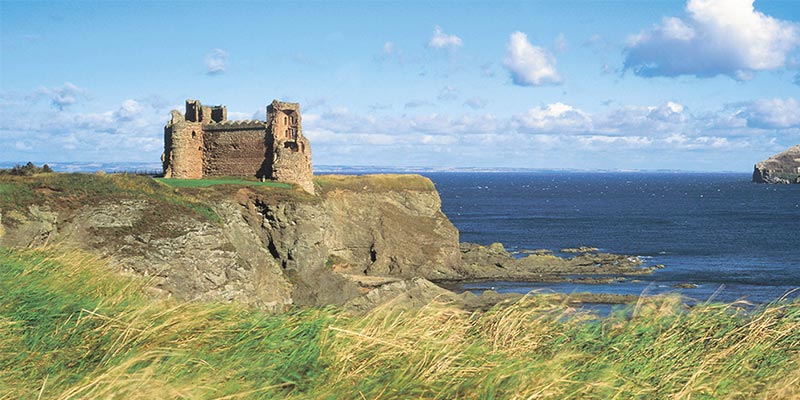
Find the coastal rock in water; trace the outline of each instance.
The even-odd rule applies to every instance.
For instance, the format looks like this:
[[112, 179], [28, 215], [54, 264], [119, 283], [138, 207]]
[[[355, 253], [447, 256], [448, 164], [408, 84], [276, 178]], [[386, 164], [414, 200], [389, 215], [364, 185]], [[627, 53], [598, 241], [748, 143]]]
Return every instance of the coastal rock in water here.
[[571, 257], [561, 257], [541, 252], [537, 253], [521, 252], [528, 254], [518, 259], [505, 251], [500, 243], [484, 246], [472, 243], [461, 243], [461, 260], [462, 264], [460, 270], [462, 280], [482, 280], [486, 279], [499, 280], [522, 280], [543, 282], [548, 281], [564, 281], [566, 275], [581, 274], [600, 274], [639, 275], [651, 273], [656, 267], [644, 267], [642, 258], [624, 255], [596, 252], [580, 253]]
[[698, 287], [698, 285], [697, 284], [689, 283], [680, 283], [672, 285], [673, 288], [684, 289], [693, 289]]
[[754, 168], [753, 178], [753, 182], [760, 183], [785, 184], [800, 183], [800, 144], [756, 164]]

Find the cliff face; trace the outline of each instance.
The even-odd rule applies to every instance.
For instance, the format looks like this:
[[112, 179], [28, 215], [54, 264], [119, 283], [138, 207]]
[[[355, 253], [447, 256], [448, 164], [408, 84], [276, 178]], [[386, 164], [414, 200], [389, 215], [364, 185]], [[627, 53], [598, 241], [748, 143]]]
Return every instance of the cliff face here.
[[760, 183], [778, 183], [783, 184], [800, 183], [800, 145], [796, 145], [781, 153], [775, 155], [754, 165], [753, 182]]
[[[112, 258], [123, 271], [147, 277], [157, 294], [189, 299], [235, 301], [277, 311], [296, 305], [342, 304], [366, 292], [375, 283], [417, 276], [432, 279], [457, 278], [460, 259], [458, 232], [441, 211], [438, 193], [428, 179], [418, 176], [330, 177], [318, 178], [319, 195], [313, 196], [286, 189], [231, 186], [183, 191], [176, 198], [173, 190], [159, 184], [144, 191], [120, 191], [88, 201], [63, 202], [57, 183], [37, 183], [32, 185], [33, 200], [28, 204], [2, 207], [0, 246], [31, 246], [57, 242], [98, 252]], [[181, 203], [186, 198], [201, 199], [214, 212], [193, 212], [198, 206], [195, 202]], [[90, 177], [95, 180], [120, 179], [116, 177]], [[132, 186], [129, 181], [120, 187]]]

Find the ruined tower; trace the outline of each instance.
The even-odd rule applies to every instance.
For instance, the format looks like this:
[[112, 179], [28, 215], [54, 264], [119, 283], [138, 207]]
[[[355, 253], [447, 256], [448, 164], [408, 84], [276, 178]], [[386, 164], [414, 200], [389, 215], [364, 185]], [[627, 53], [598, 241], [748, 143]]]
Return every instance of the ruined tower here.
[[267, 125], [268, 133], [272, 136], [273, 144], [272, 178], [278, 181], [293, 182], [308, 190], [313, 193], [311, 153], [309, 142], [302, 134], [302, 120], [299, 110], [299, 103], [280, 102], [275, 99], [267, 108]]
[[164, 176], [168, 178], [198, 179], [209, 176], [248, 176], [296, 184], [313, 194], [312, 170], [309, 140], [303, 136], [299, 104], [274, 101], [267, 107], [267, 121], [254, 120], [228, 121], [226, 106], [203, 106], [198, 100], [187, 100], [184, 115], [177, 110], [172, 111], [171, 119], [165, 127], [165, 149], [162, 158]]

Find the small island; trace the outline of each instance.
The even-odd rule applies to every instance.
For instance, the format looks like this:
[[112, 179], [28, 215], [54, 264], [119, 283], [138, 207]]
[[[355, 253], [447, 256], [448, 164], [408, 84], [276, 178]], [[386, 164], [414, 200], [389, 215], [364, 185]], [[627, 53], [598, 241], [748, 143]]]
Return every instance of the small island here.
[[775, 155], [754, 165], [753, 182], [758, 183], [785, 184], [800, 184], [800, 145], [796, 145], [781, 153]]

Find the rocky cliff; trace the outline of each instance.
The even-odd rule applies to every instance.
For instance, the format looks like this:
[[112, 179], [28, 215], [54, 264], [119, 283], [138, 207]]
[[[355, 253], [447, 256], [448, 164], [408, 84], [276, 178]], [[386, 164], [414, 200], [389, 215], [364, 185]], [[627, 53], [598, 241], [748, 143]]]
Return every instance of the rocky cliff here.
[[754, 165], [753, 182], [760, 183], [777, 183], [781, 184], [800, 183], [800, 146], [799, 144]]
[[547, 251], [534, 251], [525, 256], [511, 255], [498, 242], [489, 246], [460, 243], [458, 231], [441, 211], [439, 195], [430, 179], [415, 175], [319, 176], [314, 178], [315, 195], [286, 185], [231, 180], [202, 187], [144, 177], [120, 175], [48, 174], [26, 177], [0, 176], [0, 246], [29, 247], [56, 244], [56, 249], [73, 246], [109, 258], [121, 272], [145, 277], [152, 295], [204, 301], [233, 301], [272, 311], [282, 311], [293, 306], [340, 305], [360, 311], [400, 297], [414, 299], [410, 304], [434, 297], [463, 304], [469, 308], [484, 307], [499, 301], [495, 296], [458, 296], [431, 283], [470, 280], [579, 281], [583, 283], [615, 282], [617, 278], [592, 278], [597, 275], [618, 277], [651, 273], [657, 267], [644, 267], [641, 258], [602, 253], [592, 248], [562, 250], [575, 256], [559, 257]]
[[293, 305], [342, 304], [382, 284], [416, 276], [431, 279], [457, 279], [460, 259], [458, 232], [440, 210], [440, 198], [431, 181], [420, 176], [398, 175], [362, 176], [325, 176], [316, 178], [317, 195], [309, 195], [295, 189], [230, 185], [178, 190], [145, 177], [50, 174], [32, 178], [0, 181], [0, 246], [33, 246], [56, 243], [87, 249], [112, 258], [122, 271], [148, 277], [155, 294], [189, 299], [235, 301], [278, 311]]

